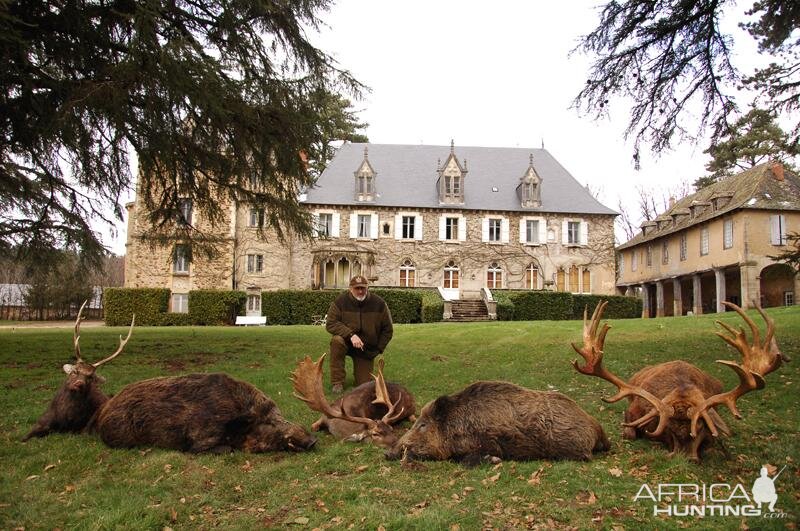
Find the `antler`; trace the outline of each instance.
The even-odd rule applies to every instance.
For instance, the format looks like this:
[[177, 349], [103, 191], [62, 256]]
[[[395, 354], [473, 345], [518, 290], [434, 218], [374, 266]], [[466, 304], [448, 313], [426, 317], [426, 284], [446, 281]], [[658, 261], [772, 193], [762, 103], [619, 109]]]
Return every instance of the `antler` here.
[[791, 360], [781, 353], [774, 337], [774, 321], [768, 317], [759, 305], [754, 305], [767, 324], [766, 336], [762, 344], [759, 329], [750, 317], [739, 306], [726, 301], [722, 303], [737, 312], [750, 327], [753, 338], [752, 344], [748, 343], [746, 333], [741, 326], [738, 331], [731, 326], [719, 321], [715, 322], [729, 332], [732, 337], [718, 331], [714, 332], [727, 343], [741, 352], [743, 360], [741, 365], [729, 360], [717, 360], [717, 362], [731, 368], [739, 376], [740, 382], [733, 390], [708, 397], [699, 407], [692, 409], [691, 434], [695, 437], [697, 423], [702, 416], [715, 438], [718, 433], [708, 414], [710, 409], [722, 404], [726, 405], [737, 419], [741, 419], [742, 415], [736, 406], [736, 400], [748, 392], [765, 388], [764, 376], [780, 367], [781, 363]]
[[658, 416], [659, 422], [656, 430], [647, 434], [654, 437], [660, 435], [666, 427], [669, 420], [674, 413], [673, 408], [643, 388], [631, 385], [612, 373], [602, 365], [603, 348], [605, 339], [610, 327], [606, 322], [598, 332], [603, 311], [609, 302], [601, 301], [594, 310], [591, 322], [587, 322], [588, 307], [584, 311], [584, 320], [583, 333], [584, 345], [580, 349], [575, 343], [571, 343], [574, 350], [582, 356], [586, 362], [585, 366], [580, 366], [577, 360], [573, 361], [573, 365], [577, 371], [590, 376], [595, 376], [608, 381], [618, 387], [619, 392], [612, 397], [602, 399], [609, 403], [616, 402], [627, 396], [638, 396], [646, 400], [655, 408], [642, 417], [630, 423], [626, 423], [623, 425], [637, 428], [645, 425], [652, 419]]
[[393, 415], [397, 405], [403, 399], [401, 394], [395, 404], [391, 402], [389, 393], [383, 375], [384, 360], [382, 357], [378, 362], [378, 368], [377, 375], [372, 375], [376, 383], [375, 388], [376, 398], [371, 402], [374, 404], [383, 404], [389, 409], [380, 421], [390, 425], [403, 415], [404, 409], [401, 407], [397, 413]]
[[135, 319], [135, 314], [133, 314], [128, 334], [124, 340], [120, 334], [120, 343], [118, 348], [113, 354], [106, 358], [91, 365], [96, 368], [110, 361], [120, 354], [123, 350], [130, 338], [134, 327]]
[[74, 335], [73, 340], [75, 356], [78, 363], [83, 362], [80, 353], [80, 348], [79, 344], [80, 336], [80, 326], [82, 319], [82, 313], [89, 299], [86, 299], [80, 308], [79, 311], [74, 328]]
[[291, 374], [291, 378], [295, 392], [294, 396], [307, 404], [311, 409], [319, 412], [330, 418], [338, 418], [352, 422], [366, 425], [371, 428], [377, 422], [369, 418], [351, 416], [344, 411], [333, 407], [328, 401], [324, 394], [322, 380], [322, 364], [326, 354], [323, 354], [315, 364], [308, 355], [299, 362], [297, 367]]

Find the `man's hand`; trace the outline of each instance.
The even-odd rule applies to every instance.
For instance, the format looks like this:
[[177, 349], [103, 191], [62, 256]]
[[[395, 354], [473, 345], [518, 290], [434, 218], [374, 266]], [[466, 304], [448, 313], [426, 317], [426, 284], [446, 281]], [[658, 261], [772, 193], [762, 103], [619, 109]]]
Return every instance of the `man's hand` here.
[[364, 344], [363, 340], [357, 335], [355, 334], [350, 337], [353, 347], [357, 348], [361, 350], [364, 350]]

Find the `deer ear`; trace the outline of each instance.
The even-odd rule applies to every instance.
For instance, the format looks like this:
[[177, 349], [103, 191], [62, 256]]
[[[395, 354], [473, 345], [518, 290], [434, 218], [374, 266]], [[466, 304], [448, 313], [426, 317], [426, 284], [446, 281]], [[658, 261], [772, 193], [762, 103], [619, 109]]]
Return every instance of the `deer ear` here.
[[62, 366], [64, 372], [69, 375], [73, 373], [75, 369], [75, 366], [71, 364], [64, 364], [63, 367]]
[[96, 373], [95, 372], [94, 377], [95, 381], [100, 384], [102, 384], [106, 382], [106, 379], [100, 375]]

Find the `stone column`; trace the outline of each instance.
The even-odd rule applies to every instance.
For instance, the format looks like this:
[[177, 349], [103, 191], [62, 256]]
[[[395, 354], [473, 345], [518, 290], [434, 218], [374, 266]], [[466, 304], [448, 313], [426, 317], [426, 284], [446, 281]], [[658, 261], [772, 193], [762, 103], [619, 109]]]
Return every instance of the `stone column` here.
[[[749, 264], [742, 264], [740, 267], [740, 285], [741, 299], [740, 304], [743, 309], [750, 309], [754, 307], [753, 303], [760, 303], [760, 280], [758, 276], [758, 265], [751, 263]], [[800, 279], [798, 275], [797, 279]]]
[[648, 285], [646, 284], [642, 284], [641, 287], [642, 309], [642, 318], [645, 319], [650, 317], [650, 307], [651, 301], [650, 301]]
[[693, 288], [693, 296], [694, 300], [693, 305], [693, 311], [694, 315], [702, 315], [702, 290], [701, 277], [699, 274], [695, 274], [692, 276]]
[[722, 303], [727, 299], [726, 290], [726, 282], [725, 271], [722, 269], [714, 269], [715, 276], [716, 292], [716, 312], [719, 313], [725, 312], [726, 308]]
[[673, 316], [682, 316], [683, 307], [681, 281], [679, 277], [673, 278], [673, 295], [674, 299], [673, 306]]
[[634, 296], [634, 291], [632, 286], [626, 286], [625, 292], [625, 296], [630, 296], [628, 297]]
[[665, 313], [664, 302], [664, 281], [658, 281], [655, 283], [656, 287], [656, 317], [664, 317]]

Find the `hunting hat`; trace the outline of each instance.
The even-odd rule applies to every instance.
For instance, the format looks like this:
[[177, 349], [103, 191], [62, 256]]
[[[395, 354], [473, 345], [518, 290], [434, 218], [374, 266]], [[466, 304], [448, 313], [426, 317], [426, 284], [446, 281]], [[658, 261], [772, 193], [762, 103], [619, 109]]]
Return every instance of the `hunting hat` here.
[[352, 287], [367, 287], [368, 283], [367, 279], [363, 276], [357, 275], [350, 279], [349, 286]]

